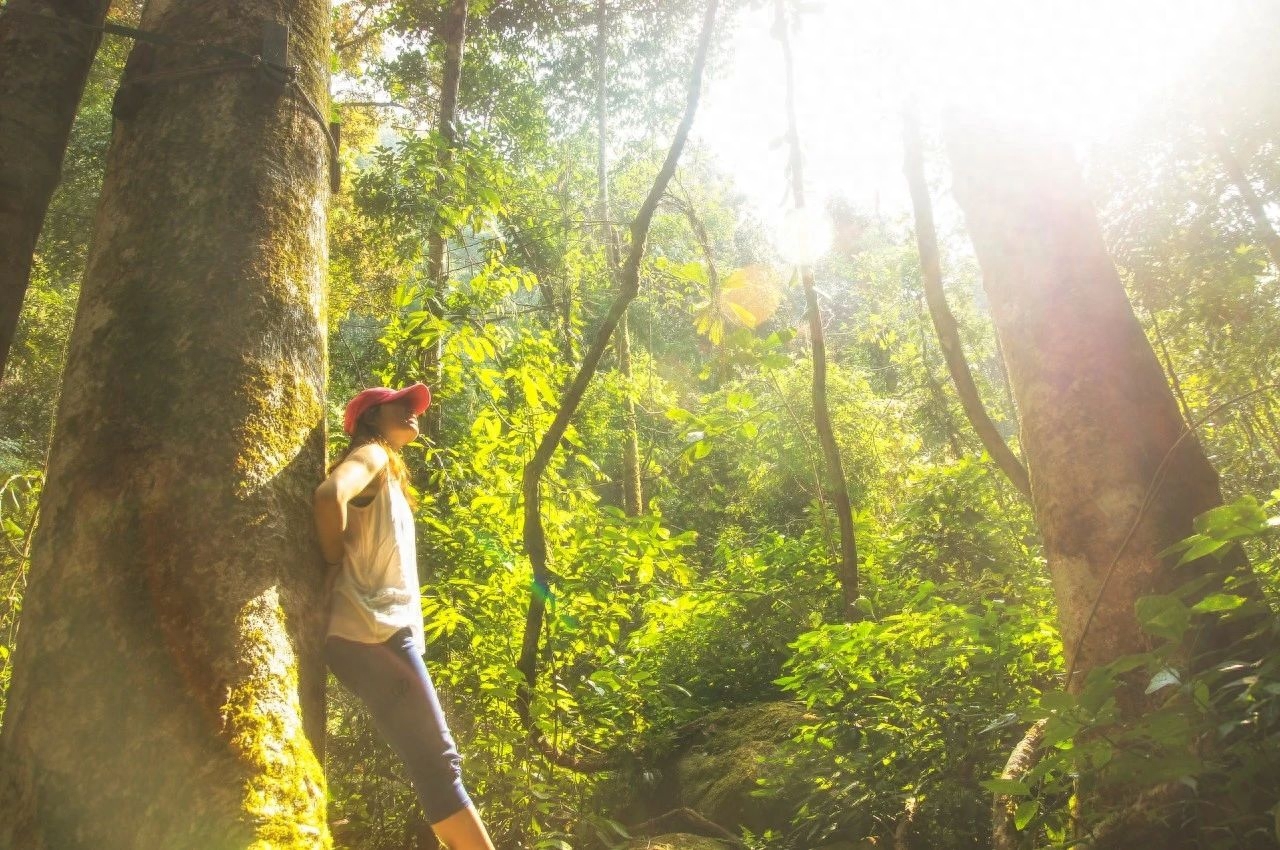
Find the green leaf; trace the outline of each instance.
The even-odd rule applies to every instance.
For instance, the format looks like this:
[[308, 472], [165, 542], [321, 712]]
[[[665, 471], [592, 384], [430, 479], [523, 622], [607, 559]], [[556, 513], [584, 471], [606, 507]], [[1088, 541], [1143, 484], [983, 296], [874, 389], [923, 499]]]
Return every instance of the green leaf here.
[[1190, 623], [1190, 611], [1187, 606], [1174, 596], [1167, 595], [1141, 597], [1136, 601], [1135, 608], [1140, 625], [1151, 634], [1171, 640], [1180, 640]]
[[748, 328], [754, 328], [758, 323], [757, 317], [749, 309], [731, 301], [725, 301], [726, 304], [736, 319]]
[[1151, 694], [1171, 685], [1178, 685], [1182, 683], [1178, 671], [1166, 667], [1155, 674], [1149, 683], [1144, 694]]
[[1216, 539], [1209, 537], [1198, 536], [1182, 555], [1177, 563], [1179, 566], [1212, 554], [1216, 552], [1227, 545], [1229, 541]]
[[981, 786], [994, 794], [1008, 796], [1029, 796], [1031, 792], [1029, 787], [1023, 781], [1001, 778], [994, 778], [980, 782]]
[[1014, 823], [1016, 830], [1021, 831], [1026, 827], [1038, 812], [1040, 805], [1039, 801], [1031, 800], [1022, 803], [1018, 806], [1014, 816]]
[[1190, 609], [1197, 613], [1208, 613], [1234, 610], [1246, 602], [1245, 598], [1234, 594], [1218, 593], [1205, 597]]
[[1076, 707], [1076, 701], [1074, 697], [1069, 694], [1062, 692], [1047, 692], [1042, 694], [1039, 702], [1041, 707], [1048, 710], [1062, 712], [1068, 712], [1072, 710]]

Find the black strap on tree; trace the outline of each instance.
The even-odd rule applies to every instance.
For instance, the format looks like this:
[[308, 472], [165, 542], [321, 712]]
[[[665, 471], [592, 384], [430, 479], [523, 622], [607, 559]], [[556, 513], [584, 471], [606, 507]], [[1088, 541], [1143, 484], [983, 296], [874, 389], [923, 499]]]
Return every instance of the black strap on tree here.
[[340, 123], [327, 121], [323, 113], [301, 85], [297, 66], [288, 64], [288, 25], [270, 21], [264, 22], [261, 51], [255, 54], [201, 40], [183, 40], [107, 20], [100, 26], [86, 23], [70, 18], [23, 10], [10, 10], [4, 14], [19, 14], [66, 26], [125, 37], [150, 45], [165, 47], [193, 48], [222, 55], [227, 61], [138, 75], [122, 84], [121, 88], [137, 86], [217, 73], [251, 71], [261, 73], [271, 86], [282, 92], [288, 89], [305, 105], [309, 114], [318, 122], [325, 133], [329, 151], [330, 190], [334, 193], [340, 192]]

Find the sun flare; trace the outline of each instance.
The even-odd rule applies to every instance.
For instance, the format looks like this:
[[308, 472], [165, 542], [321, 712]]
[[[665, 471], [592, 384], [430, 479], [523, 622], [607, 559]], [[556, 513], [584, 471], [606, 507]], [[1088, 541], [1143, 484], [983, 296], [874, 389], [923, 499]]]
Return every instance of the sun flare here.
[[[1238, 11], [1239, 3], [1202, 0], [1140, 0], [1064, 2], [993, 0], [828, 0], [800, 16], [794, 33], [798, 110], [811, 204], [820, 208], [830, 198], [843, 197], [864, 208], [893, 212], [909, 207], [901, 175], [900, 116], [906, 97], [916, 97], [926, 117], [950, 108], [977, 109], [1053, 125], [1079, 147], [1120, 136], [1164, 93], [1192, 75], [1201, 56]], [[732, 37], [732, 58], [727, 73], [710, 84], [700, 130], [703, 143], [720, 156], [741, 190], [775, 233], [782, 232], [787, 193], [785, 147], [776, 142], [785, 133], [781, 49], [771, 34], [772, 6], [744, 15]]]

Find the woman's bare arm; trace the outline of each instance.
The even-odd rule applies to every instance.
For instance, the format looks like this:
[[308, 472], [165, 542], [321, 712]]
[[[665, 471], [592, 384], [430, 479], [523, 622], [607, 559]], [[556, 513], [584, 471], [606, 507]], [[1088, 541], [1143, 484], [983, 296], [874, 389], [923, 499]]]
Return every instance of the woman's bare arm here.
[[340, 463], [316, 489], [313, 501], [314, 516], [321, 548], [327, 564], [340, 564], [343, 554], [343, 536], [347, 523], [347, 506], [349, 501], [364, 491], [387, 466], [388, 458], [385, 448], [375, 443], [360, 446]]

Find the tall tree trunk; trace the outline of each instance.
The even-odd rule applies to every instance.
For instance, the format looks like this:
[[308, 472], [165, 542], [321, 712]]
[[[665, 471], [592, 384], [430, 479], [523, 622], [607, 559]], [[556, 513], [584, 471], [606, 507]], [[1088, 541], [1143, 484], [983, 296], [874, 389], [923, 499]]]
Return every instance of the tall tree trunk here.
[[1210, 129], [1209, 133], [1210, 139], [1216, 153], [1221, 161], [1227, 176], [1240, 194], [1253, 220], [1255, 232], [1255, 237], [1267, 252], [1275, 269], [1280, 273], [1280, 238], [1270, 220], [1264, 206], [1233, 149], [1230, 140], [1222, 129]]
[[29, 281], [35, 245], [52, 195], [57, 185], [72, 124], [101, 36], [100, 32], [110, 0], [11, 0], [0, 13], [0, 383]]
[[[444, 49], [439, 109], [437, 127], [443, 141], [436, 160], [441, 172], [436, 181], [435, 204], [443, 205], [443, 188], [451, 183], [447, 175], [452, 167], [458, 137], [456, 125], [458, 96], [460, 87], [468, 8], [468, 0], [450, 0], [442, 18], [439, 34]], [[437, 214], [435, 223], [428, 237], [427, 272], [436, 293], [427, 307], [437, 320], [442, 316], [443, 297], [447, 282], [447, 272], [444, 261], [446, 240], [443, 231], [443, 218]], [[442, 340], [438, 337], [428, 345], [423, 355], [424, 379], [433, 387], [438, 387], [441, 375]], [[436, 401], [428, 411], [426, 419], [426, 435], [432, 443], [438, 445], [441, 437], [443, 407]]]
[[940, 259], [930, 197], [924, 175], [922, 145], [917, 115], [911, 106], [904, 113], [904, 168], [912, 200], [924, 293], [930, 314], [948, 369], [966, 415], [993, 460], [1025, 498], [1031, 499], [1030, 481], [1026, 470], [1000, 434], [982, 401], [965, 355], [956, 321], [947, 303], [943, 286]]
[[[955, 194], [965, 214], [1004, 351], [1021, 419], [1023, 448], [1031, 476], [1033, 503], [1055, 592], [1067, 666], [1067, 689], [1079, 693], [1088, 672], [1121, 656], [1150, 649], [1155, 641], [1140, 628], [1135, 608], [1140, 597], [1169, 592], [1193, 578], [1208, 577], [1206, 592], [1212, 592], [1227, 569], [1247, 579], [1248, 566], [1237, 549], [1220, 564], [1205, 558], [1176, 569], [1159, 553], [1191, 533], [1195, 516], [1221, 503], [1217, 474], [1181, 414], [1155, 354], [1132, 309], [1110, 256], [1075, 162], [1065, 145], [1018, 127], [970, 119], [947, 128]], [[1132, 847], [1137, 835], [1154, 846], [1178, 850], [1200, 847], [1200, 825], [1211, 830], [1220, 808], [1184, 806], [1194, 794], [1176, 781], [1145, 790], [1138, 785], [1108, 789], [1105, 799], [1085, 788], [1083, 806], [1095, 823], [1090, 846], [1102, 850]], [[1252, 626], [1231, 622], [1186, 635], [1183, 659], [1201, 667], [1229, 648], [1232, 655], [1254, 651], [1236, 644]], [[1122, 722], [1134, 719], [1145, 709], [1145, 676], [1124, 680], [1116, 693]]]
[[324, 292], [327, 144], [324, 127], [307, 102], [323, 104], [327, 86], [328, 5], [320, 0], [241, 0], [233, 7], [151, 3], [142, 27], [185, 42], [203, 41], [253, 53], [261, 49], [264, 22], [289, 22], [297, 85], [283, 91], [259, 69], [165, 76], [203, 63], [194, 47], [135, 48], [123, 78], [133, 93], [130, 116], [116, 124], [67, 366], [0, 750], [0, 847], [29, 849], [328, 847], [323, 777], [311, 743], [323, 736], [323, 577], [312, 529], [310, 496], [324, 469]]
[[618, 368], [624, 387], [623, 412], [623, 456], [622, 460], [623, 506], [626, 516], [637, 517], [643, 512], [644, 506], [641, 467], [638, 440], [638, 422], [632, 380], [632, 362], [628, 320], [625, 312], [621, 317], [614, 335], [614, 345], [618, 360]]
[[[617, 284], [620, 270], [620, 253], [616, 232], [611, 222], [608, 177], [608, 146], [607, 69], [608, 20], [605, 0], [597, 0], [597, 42], [596, 46], [598, 151], [597, 166], [599, 213], [603, 226], [606, 257], [610, 278]], [[614, 345], [625, 390], [623, 406], [623, 465], [622, 470], [624, 511], [629, 516], [639, 516], [643, 509], [643, 497], [640, 470], [636, 408], [632, 387], [632, 365], [627, 315], [624, 311], [615, 330]]]
[[[799, 270], [805, 296], [813, 362], [812, 396], [815, 424], [826, 467], [826, 487], [837, 514], [840, 533], [840, 560], [837, 571], [842, 593], [845, 617], [852, 621], [858, 617], [856, 603], [859, 593], [858, 559], [851, 504], [844, 472], [828, 409], [826, 394], [826, 375], [827, 367], [824, 330], [814, 282], [812, 263], [801, 263]], [[784, 56], [788, 134], [790, 153], [789, 175], [796, 210], [802, 212], [806, 209], [802, 157], [795, 104], [794, 65], [784, 0], [776, 0], [777, 22], [775, 30], [781, 42]]]
[[531, 712], [532, 698], [537, 679], [539, 642], [547, 601], [551, 593], [551, 573], [541, 513], [541, 479], [579, 406], [613, 333], [630, 303], [638, 293], [640, 264], [644, 255], [649, 228], [658, 205], [675, 171], [695, 119], [717, 13], [719, 0], [708, 0], [698, 45], [691, 70], [684, 112], [662, 166], [630, 227], [631, 237], [627, 259], [620, 269], [618, 294], [596, 332], [578, 371], [565, 390], [555, 418], [541, 438], [534, 455], [526, 465], [522, 474], [523, 514], [522, 540], [532, 565], [533, 585], [517, 667], [524, 680], [516, 699], [516, 709], [534, 741], [564, 766], [581, 770], [601, 767], [599, 760], [584, 760], [572, 754], [555, 753], [539, 732]]
[[[972, 121], [951, 123], [948, 134], [954, 186], [975, 246], [1021, 416], [1022, 444], [1030, 471], [1034, 506], [1059, 607], [1059, 620], [1070, 668], [1079, 674], [1150, 645], [1138, 625], [1133, 608], [1139, 596], [1167, 591], [1187, 578], [1187, 571], [1170, 570], [1158, 553], [1190, 533], [1194, 516], [1220, 503], [1218, 478], [1194, 434], [1189, 434], [1156, 357], [1135, 316], [1110, 258], [1077, 168], [1065, 146], [1016, 128]], [[1084, 677], [1076, 675], [1069, 686], [1078, 689]]]

